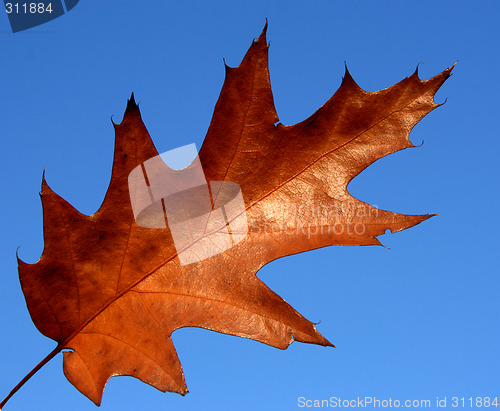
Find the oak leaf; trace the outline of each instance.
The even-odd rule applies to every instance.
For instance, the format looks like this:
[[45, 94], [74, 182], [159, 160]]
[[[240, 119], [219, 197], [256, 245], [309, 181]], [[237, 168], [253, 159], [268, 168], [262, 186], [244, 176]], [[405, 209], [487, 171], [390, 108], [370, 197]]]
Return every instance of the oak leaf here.
[[403, 230], [428, 219], [431, 215], [405, 215], [377, 209], [351, 196], [347, 189], [348, 182], [373, 162], [391, 153], [413, 146], [407, 136], [416, 123], [437, 106], [433, 96], [450, 74], [452, 67], [426, 81], [420, 80], [417, 72], [393, 86], [377, 92], [366, 92], [357, 85], [347, 70], [340, 87], [330, 100], [303, 122], [289, 126], [281, 124], [275, 109], [268, 70], [268, 47], [265, 31], [253, 42], [238, 68], [226, 67], [226, 77], [199, 158], [208, 181], [230, 181], [238, 184], [243, 195], [248, 228], [245, 238], [226, 251], [191, 264], [181, 265], [169, 228], [145, 228], [136, 223], [132, 209], [127, 180], [132, 170], [158, 154], [142, 121], [139, 109], [132, 95], [121, 123], [114, 125], [116, 137], [111, 181], [103, 203], [95, 214], [88, 216], [79, 212], [50, 188], [44, 177], [41, 192], [45, 246], [40, 260], [32, 265], [19, 260], [20, 280], [32, 320], [41, 333], [57, 342], [57, 348], [29, 374], [11, 394], [52, 357], [64, 350], [64, 372], [70, 383], [99, 406], [107, 379], [116, 375], [134, 376], [162, 391], [188, 393], [183, 372], [171, 338], [172, 332], [182, 327], [199, 327], [256, 340], [284, 350], [294, 341], [331, 346], [315, 327], [261, 281], [255, 273], [266, 264], [283, 256], [331, 245], [380, 245], [377, 235]]

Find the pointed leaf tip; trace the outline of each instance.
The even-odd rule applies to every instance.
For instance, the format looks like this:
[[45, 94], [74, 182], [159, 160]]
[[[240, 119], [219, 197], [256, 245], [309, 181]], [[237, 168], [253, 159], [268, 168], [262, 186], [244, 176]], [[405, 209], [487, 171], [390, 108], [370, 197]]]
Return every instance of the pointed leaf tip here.
[[134, 93], [132, 91], [130, 99], [127, 102], [127, 106], [125, 111], [125, 115], [126, 114], [133, 111], [137, 111], [140, 109], [135, 101]]
[[268, 20], [266, 17], [266, 22], [262, 31], [258, 39], [257, 40], [258, 42], [262, 41], [265, 42], [266, 40], [266, 36], [268, 25]]
[[457, 65], [458, 61], [456, 61], [452, 66], [448, 67], [445, 71], [447, 74], [447, 78], [448, 78], [453, 74], [452, 72], [455, 66]]
[[360, 88], [359, 86], [353, 78], [348, 69], [347, 64], [348, 63], [344, 62], [345, 67], [345, 71], [344, 75], [342, 79], [342, 85], [347, 86], [345, 85], [350, 85], [356, 87], [356, 88]]
[[347, 63], [348, 62], [344, 61], [344, 68], [345, 74], [344, 72], [344, 77], [347, 76], [351, 76], [348, 69]]
[[48, 188], [50, 191], [50, 187], [49, 187], [45, 177], [45, 168], [42, 173], [41, 193], [39, 194], [43, 194]]
[[452, 72], [457, 63], [456, 61], [453, 65], [447, 68], [442, 72], [434, 77], [434, 78], [438, 78], [441, 77], [442, 79], [441, 83], [440, 85], [444, 83], [452, 74]]
[[419, 62], [416, 66], [416, 67], [413, 73], [410, 77], [410, 78], [413, 77], [419, 79], [420, 79], [419, 74], [419, 66], [422, 64], [424, 64], [424, 62]]
[[443, 82], [449, 78], [452, 74], [452, 70], [453, 70], [456, 64], [455, 62], [453, 65], [445, 69], [441, 74], [444, 75], [444, 80]]
[[[42, 176], [42, 181], [40, 195], [41, 197], [46, 196], [50, 194], [56, 194], [49, 185], [45, 177], [45, 169]], [[43, 204], [43, 200], [42, 198], [42, 202]]]

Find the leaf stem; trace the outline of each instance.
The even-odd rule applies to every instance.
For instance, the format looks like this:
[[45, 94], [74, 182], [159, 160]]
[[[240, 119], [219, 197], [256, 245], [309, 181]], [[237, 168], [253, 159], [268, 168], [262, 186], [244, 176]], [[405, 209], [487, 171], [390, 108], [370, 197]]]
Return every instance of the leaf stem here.
[[1, 411], [4, 406], [7, 402], [26, 382], [37, 372], [47, 363], [58, 354], [62, 350], [63, 346], [62, 344], [58, 344], [54, 350], [52, 351], [39, 363], [19, 382], [5, 398], [0, 404], [0, 411]]

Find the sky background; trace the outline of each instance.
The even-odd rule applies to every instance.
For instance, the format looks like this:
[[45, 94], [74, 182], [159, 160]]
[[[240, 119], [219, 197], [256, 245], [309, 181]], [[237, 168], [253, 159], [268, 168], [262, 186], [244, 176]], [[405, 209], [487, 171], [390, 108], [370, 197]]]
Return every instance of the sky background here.
[[[105, 390], [101, 410], [298, 409], [298, 398], [319, 399], [374, 396], [378, 399], [421, 400], [451, 397], [500, 396], [500, 282], [498, 274], [499, 138], [498, 128], [499, 2], [419, 1], [180, 1], [82, 0], [70, 13], [41, 26], [13, 35], [5, 13], [0, 16], [1, 93], [0, 104], [1, 199], [0, 292], [0, 398], [4, 397], [25, 374], [54, 348], [56, 343], [40, 334], [29, 317], [19, 283], [15, 253], [29, 263], [37, 261], [43, 249], [41, 204], [39, 194], [43, 168], [50, 186], [84, 214], [96, 212], [108, 187], [112, 161], [114, 133], [110, 117], [120, 123], [130, 93], [134, 91], [145, 123], [160, 153], [193, 142], [200, 148], [224, 79], [223, 57], [229, 66], [236, 66], [269, 18], [270, 70], [276, 108], [282, 124], [294, 124], [309, 116], [337, 90], [344, 73], [344, 60], [357, 83], [368, 92], [385, 88], [412, 74], [418, 63], [421, 78], [427, 79], [458, 61], [453, 74], [436, 95], [436, 102], [448, 102], [425, 117], [410, 133], [411, 142], [424, 145], [393, 154], [371, 165], [349, 185], [350, 192], [359, 199], [392, 211], [411, 214], [440, 213], [435, 217], [407, 231], [381, 236], [384, 247], [330, 247], [282, 259], [265, 266], [257, 276], [308, 319], [319, 323], [318, 330], [338, 347], [334, 349], [295, 342], [285, 352], [251, 340], [188, 327], [172, 334], [190, 392], [187, 396], [161, 392], [130, 377], [111, 378]], [[65, 379], [60, 353], [28, 382], [10, 401], [4, 410], [92, 410], [97, 408]]]

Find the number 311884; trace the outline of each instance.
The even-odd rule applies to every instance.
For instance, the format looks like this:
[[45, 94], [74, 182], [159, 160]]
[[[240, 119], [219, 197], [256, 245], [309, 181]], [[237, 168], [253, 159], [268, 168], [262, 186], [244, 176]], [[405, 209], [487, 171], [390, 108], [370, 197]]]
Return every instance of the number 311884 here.
[[6, 3], [6, 10], [7, 14], [13, 13], [18, 14], [22, 13], [26, 14], [30, 13], [31, 14], [40, 13], [38, 14], [47, 13], [52, 13], [52, 6], [50, 2], [46, 5], [43, 3], [28, 3]]

